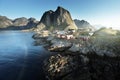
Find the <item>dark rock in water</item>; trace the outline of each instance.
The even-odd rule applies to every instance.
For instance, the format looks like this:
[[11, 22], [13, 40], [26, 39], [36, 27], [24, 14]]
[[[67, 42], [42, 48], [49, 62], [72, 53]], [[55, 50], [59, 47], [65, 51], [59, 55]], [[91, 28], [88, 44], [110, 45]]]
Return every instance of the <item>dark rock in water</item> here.
[[37, 24], [38, 30], [41, 30], [45, 28], [46, 29], [52, 29], [50, 28], [55, 29], [59, 29], [63, 30], [68, 28], [69, 30], [69, 28], [72, 29], [77, 29], [76, 25], [75, 24], [72, 19], [70, 14], [69, 11], [59, 6], [56, 11], [54, 11], [50, 10], [45, 12], [42, 17], [38, 25]]
[[45, 40], [48, 38], [46, 37], [41, 37], [41, 34], [35, 34], [31, 37], [34, 39], [35, 39], [34, 44], [36, 46], [40, 46], [41, 45], [46, 49], [48, 50], [48, 48], [46, 47], [50, 46], [50, 45], [49, 41]]
[[49, 78], [49, 80], [119, 80], [120, 78], [120, 72], [119, 74], [120, 68], [120, 58], [118, 57], [110, 58], [112, 57], [103, 56], [105, 57], [101, 56], [100, 56], [93, 54], [84, 55], [80, 54], [72, 53], [73, 54], [63, 53], [62, 54], [58, 54], [50, 57], [49, 59], [44, 62], [44, 70], [46, 74], [47, 78]]
[[41, 39], [41, 37], [42, 39], [41, 34], [37, 34], [37, 33], [33, 35], [32, 38], [35, 39]]

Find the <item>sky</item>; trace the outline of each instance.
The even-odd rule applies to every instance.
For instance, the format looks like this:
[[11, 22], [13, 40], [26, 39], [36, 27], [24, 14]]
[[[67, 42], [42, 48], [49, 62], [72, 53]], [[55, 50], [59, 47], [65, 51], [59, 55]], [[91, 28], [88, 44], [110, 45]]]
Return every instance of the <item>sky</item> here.
[[70, 12], [73, 19], [77, 19], [81, 20], [83, 19], [89, 22], [90, 24], [95, 25], [101, 25], [109, 27], [111, 27], [115, 28], [120, 29], [120, 0], [0, 0], [0, 15], [5, 16], [12, 19], [20, 17], [26, 17], [28, 18], [33, 17], [37, 19], [38, 20], [40, 20], [44, 12], [50, 10], [56, 10], [58, 6], [60, 6], [66, 9]]

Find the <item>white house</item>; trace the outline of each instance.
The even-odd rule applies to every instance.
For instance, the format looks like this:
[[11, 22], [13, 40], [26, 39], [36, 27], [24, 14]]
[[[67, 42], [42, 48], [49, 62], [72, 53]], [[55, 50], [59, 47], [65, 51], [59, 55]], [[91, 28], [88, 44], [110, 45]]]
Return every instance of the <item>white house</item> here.
[[66, 39], [73, 39], [75, 37], [72, 35], [66, 35]]

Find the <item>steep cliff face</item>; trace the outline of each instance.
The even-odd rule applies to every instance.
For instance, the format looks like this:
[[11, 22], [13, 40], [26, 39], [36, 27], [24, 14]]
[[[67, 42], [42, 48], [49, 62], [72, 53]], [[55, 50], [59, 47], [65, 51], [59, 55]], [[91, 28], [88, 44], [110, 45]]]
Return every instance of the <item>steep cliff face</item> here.
[[50, 29], [50, 28], [63, 30], [66, 29], [77, 29], [77, 27], [73, 21], [69, 12], [69, 11], [59, 6], [56, 11], [54, 11], [50, 10], [44, 13], [38, 25], [37, 26], [39, 30], [44, 29], [42, 28], [46, 29]]

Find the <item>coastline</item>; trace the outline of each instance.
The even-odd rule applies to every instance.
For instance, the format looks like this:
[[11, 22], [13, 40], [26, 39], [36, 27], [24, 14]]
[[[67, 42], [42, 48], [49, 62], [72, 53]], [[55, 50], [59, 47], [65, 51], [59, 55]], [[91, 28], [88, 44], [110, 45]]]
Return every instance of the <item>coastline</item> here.
[[[64, 47], [58, 48], [60, 47], [54, 47], [53, 50], [49, 50], [57, 53], [52, 55], [44, 61], [43, 70], [44, 68], [44, 73], [46, 74], [46, 78], [49, 80], [81, 80], [119, 80], [118, 74], [119, 76], [120, 74], [119, 72], [118, 72], [120, 68], [120, 56], [115, 53], [110, 53], [102, 54], [102, 51], [99, 53], [96, 52], [91, 50], [87, 51], [86, 50], [83, 54], [82, 51], [72, 51], [69, 50], [72, 46], [67, 49], [63, 49], [61, 48], [65, 48]], [[64, 41], [65, 40], [60, 40], [52, 38], [47, 37], [41, 41], [39, 42], [44, 42], [44, 44], [42, 44], [48, 51], [50, 47], [50, 46], [55, 45], [55, 43], [60, 41]], [[36, 40], [41, 40], [42, 36], [41, 38], [40, 35], [38, 35], [34, 37], [37, 37], [38, 39]], [[86, 48], [85, 47], [81, 48], [82, 49]], [[66, 42], [65, 43], [62, 42], [64, 45]], [[61, 51], [60, 51], [61, 49], [63, 50]], [[92, 48], [91, 46], [90, 49]], [[109, 75], [110, 77], [107, 76]], [[39, 45], [41, 45], [40, 43]], [[72, 49], [74, 50], [74, 48]], [[87, 50], [87, 48], [85, 49]], [[115, 69], [117, 70], [114, 70]]]

